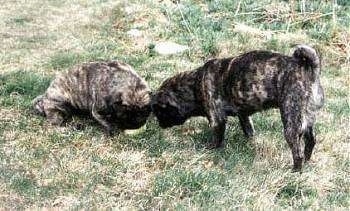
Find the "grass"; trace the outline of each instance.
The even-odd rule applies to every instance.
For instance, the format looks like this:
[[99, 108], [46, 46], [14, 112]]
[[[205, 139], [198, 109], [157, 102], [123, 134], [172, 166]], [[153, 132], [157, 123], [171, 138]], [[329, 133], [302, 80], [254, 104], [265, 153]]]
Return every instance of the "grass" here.
[[0, 103], [1, 105], [11, 107], [19, 107], [23, 109], [31, 107], [31, 100], [41, 93], [43, 93], [48, 86], [50, 82], [50, 77], [40, 76], [39, 74], [28, 71], [19, 70], [14, 72], [8, 73], [0, 76], [0, 97], [1, 95]]
[[[0, 7], [0, 152], [0, 209], [46, 208], [83, 209], [103, 208], [130, 209], [304, 209], [349, 209], [350, 205], [350, 156], [349, 134], [350, 111], [349, 44], [350, 6], [348, 1], [337, 1], [337, 7], [330, 1], [305, 1], [305, 8], [301, 1], [296, 1], [293, 9], [289, 1], [216, 0], [176, 1], [114, 1], [110, 0], [40, 1], [31, 0], [24, 4], [14, 1], [5, 1]], [[72, 122], [83, 122], [85, 126], [81, 131], [69, 125], [65, 127], [52, 127], [41, 117], [33, 115], [31, 111], [31, 100], [45, 91], [56, 72], [64, 71], [81, 62], [101, 60], [119, 59], [132, 65], [155, 91], [162, 81], [176, 73], [192, 69], [202, 64], [207, 58], [231, 56], [253, 49], [265, 49], [290, 54], [293, 46], [300, 43], [312, 44], [321, 52], [323, 65], [321, 79], [326, 95], [326, 104], [317, 116], [316, 131], [317, 143], [311, 162], [305, 165], [301, 174], [291, 172], [292, 157], [282, 133], [282, 124], [277, 110], [271, 110], [253, 115], [256, 134], [251, 140], [245, 138], [236, 118], [230, 118], [226, 134], [226, 148], [217, 150], [206, 150], [205, 145], [210, 134], [207, 121], [203, 118], [193, 118], [181, 126], [161, 130], [153, 116], [138, 134], [130, 135], [123, 134], [110, 138], [104, 136], [100, 127], [92, 120], [74, 117]], [[154, 52], [154, 45], [160, 41], [172, 41], [189, 46], [190, 50], [182, 54], [163, 56]], [[129, 37], [126, 32], [131, 29], [139, 29], [143, 35], [138, 38]]]

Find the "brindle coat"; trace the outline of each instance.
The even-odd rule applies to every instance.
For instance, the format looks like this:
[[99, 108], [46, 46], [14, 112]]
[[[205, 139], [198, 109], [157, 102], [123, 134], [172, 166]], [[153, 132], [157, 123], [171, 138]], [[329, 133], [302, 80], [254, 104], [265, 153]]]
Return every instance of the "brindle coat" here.
[[[319, 77], [320, 73], [320, 60], [315, 50], [305, 45], [299, 45], [292, 56], [288, 56], [267, 51], [252, 51], [233, 58], [215, 59], [208, 61], [202, 66], [193, 71], [181, 73], [165, 81], [154, 95], [152, 102], [152, 109], [158, 119], [160, 126], [164, 128], [182, 124], [189, 118], [195, 116], [207, 116], [213, 132], [211, 147], [219, 147], [223, 145], [226, 120], [228, 115], [237, 115], [243, 130], [246, 136], [253, 136], [254, 130], [250, 116], [256, 112], [272, 108], [279, 108], [284, 128], [285, 138], [292, 151], [295, 170], [300, 170], [302, 166], [302, 161], [310, 159], [315, 142], [313, 127], [315, 119], [315, 111], [323, 105], [324, 97]], [[301, 148], [301, 139], [303, 135], [305, 142], [304, 154]]]
[[107, 134], [111, 134], [114, 126], [120, 129], [132, 129], [141, 127], [146, 121], [150, 113], [150, 98], [149, 94], [150, 90], [144, 80], [128, 65], [124, 63], [115, 61], [103, 62], [86, 63], [72, 69], [66, 73], [60, 74], [54, 79], [44, 94], [39, 96], [33, 101], [34, 109], [40, 114], [46, 116], [49, 122], [55, 125], [62, 125], [72, 114], [81, 113], [91, 114], [104, 128]]

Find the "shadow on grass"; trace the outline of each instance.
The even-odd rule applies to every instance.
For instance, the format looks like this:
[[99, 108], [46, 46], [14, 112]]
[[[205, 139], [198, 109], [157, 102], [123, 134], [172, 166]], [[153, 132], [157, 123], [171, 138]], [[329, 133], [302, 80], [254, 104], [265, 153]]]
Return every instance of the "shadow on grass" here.
[[132, 135], [122, 135], [117, 138], [113, 139], [113, 143], [115, 148], [120, 148], [130, 150], [136, 150], [145, 151], [151, 157], [159, 157], [165, 151], [169, 150], [174, 149], [174, 144], [168, 141], [164, 135], [164, 131], [159, 128], [156, 122], [152, 117], [146, 124], [145, 129], [141, 129], [142, 131], [136, 134]]
[[[226, 146], [218, 149], [208, 149], [206, 148], [211, 136], [210, 130], [206, 121], [194, 122], [187, 123], [182, 126], [178, 126], [164, 130], [159, 127], [155, 119], [150, 118], [150, 120], [146, 125], [146, 129], [136, 135], [130, 136], [123, 136], [114, 142], [116, 148], [120, 148], [134, 150], [140, 150], [145, 151], [148, 156], [153, 157], [160, 157], [165, 152], [175, 154], [182, 151], [202, 154], [206, 152], [214, 164], [224, 163], [224, 169], [232, 169], [239, 163], [245, 165], [249, 165], [253, 162], [255, 155], [255, 151], [249, 139], [245, 138], [237, 122], [233, 122], [228, 125], [228, 130], [226, 134]], [[198, 130], [188, 134], [188, 131], [194, 128]]]

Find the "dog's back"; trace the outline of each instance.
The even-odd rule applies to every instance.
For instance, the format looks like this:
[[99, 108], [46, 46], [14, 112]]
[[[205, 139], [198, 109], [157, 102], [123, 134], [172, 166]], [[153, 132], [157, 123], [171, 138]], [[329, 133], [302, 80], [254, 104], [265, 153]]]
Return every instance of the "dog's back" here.
[[144, 90], [148, 89], [146, 84], [133, 70], [129, 65], [115, 61], [111, 62], [100, 62], [88, 63], [78, 66], [63, 74], [58, 75], [52, 83], [46, 92], [46, 97], [50, 99], [56, 99], [60, 101], [68, 101], [72, 107], [76, 109], [89, 111], [91, 110], [92, 104], [100, 98], [111, 96], [115, 98], [121, 98], [119, 99], [110, 99], [115, 101], [122, 100], [122, 96], [116, 92], [124, 91], [134, 93], [137, 87], [143, 86], [139, 89]]
[[[225, 93], [231, 93], [232, 102], [237, 108], [237, 109], [249, 114], [262, 110], [275, 107], [279, 107], [279, 105], [286, 93], [291, 91], [291, 87], [299, 86], [299, 91], [294, 95], [302, 95], [306, 97], [311, 96], [312, 92], [316, 93], [322, 88], [319, 83], [318, 74], [319, 76], [319, 58], [315, 52], [310, 50], [310, 47], [298, 46], [292, 57], [267, 51], [252, 51], [233, 58], [227, 69], [227, 76], [224, 83]], [[317, 91], [311, 91], [313, 89]], [[320, 98], [318, 101], [322, 101]]]

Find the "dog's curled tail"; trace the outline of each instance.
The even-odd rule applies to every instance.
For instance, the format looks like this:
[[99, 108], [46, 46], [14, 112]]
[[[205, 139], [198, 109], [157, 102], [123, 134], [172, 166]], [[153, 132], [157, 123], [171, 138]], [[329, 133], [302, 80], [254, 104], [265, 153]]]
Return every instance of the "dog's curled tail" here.
[[292, 56], [302, 62], [304, 65], [311, 66], [311, 68], [315, 71], [319, 71], [320, 67], [320, 59], [315, 49], [307, 45], [302, 45], [297, 45]]

